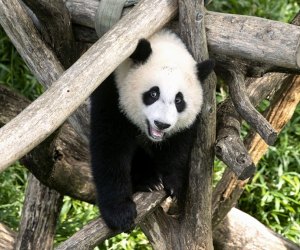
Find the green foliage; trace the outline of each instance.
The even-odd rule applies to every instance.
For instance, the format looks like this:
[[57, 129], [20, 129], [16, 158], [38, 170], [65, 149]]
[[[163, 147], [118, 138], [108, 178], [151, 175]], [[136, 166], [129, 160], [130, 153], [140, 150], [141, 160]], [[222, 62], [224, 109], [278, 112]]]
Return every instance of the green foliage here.
[[257, 167], [258, 171], [254, 177], [252, 183], [246, 186], [245, 192], [239, 201], [239, 207], [244, 211], [250, 214], [269, 227], [293, 241], [300, 244], [300, 153], [300, 145], [299, 141], [300, 135], [300, 107], [298, 107], [291, 121], [282, 132], [274, 147], [270, 147], [268, 152], [259, 163]]
[[17, 163], [13, 166], [7, 169], [7, 170], [0, 174], [0, 221], [8, 225], [15, 230], [18, 228], [20, 217], [22, 209], [24, 198], [25, 187], [27, 178], [27, 173], [26, 169]]
[[43, 91], [42, 87], [33, 76], [30, 72], [28, 68], [16, 50], [11, 43], [9, 39], [5, 34], [2, 28], [0, 26], [0, 84], [2, 84], [12, 88], [18, 91], [31, 100], [32, 100], [39, 96]]
[[59, 220], [56, 233], [55, 242], [57, 244], [61, 242], [66, 240], [68, 237], [72, 235], [80, 229], [86, 224], [93, 219], [100, 215], [99, 214], [97, 207], [91, 204], [73, 199], [67, 196], [64, 197], [64, 198]]
[[136, 229], [134, 230], [130, 234], [124, 233], [122, 233], [112, 238], [105, 241], [102, 245], [97, 248], [100, 250], [133, 250], [131, 249], [138, 250], [151, 250], [152, 248], [149, 243], [148, 239], [146, 237], [140, 230], [141, 229]]
[[288, 22], [296, 15], [300, 8], [300, 2], [293, 0], [246, 0], [242, 1], [234, 0], [214, 0], [209, 7], [210, 10], [213, 10], [227, 13], [248, 15], [253, 16], [263, 17], [269, 19], [281, 21]]

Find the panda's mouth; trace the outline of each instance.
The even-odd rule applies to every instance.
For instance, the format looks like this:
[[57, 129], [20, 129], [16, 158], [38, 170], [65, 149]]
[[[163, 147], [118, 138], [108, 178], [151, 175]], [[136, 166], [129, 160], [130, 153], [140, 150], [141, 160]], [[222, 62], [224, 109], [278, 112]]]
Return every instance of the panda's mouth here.
[[148, 132], [148, 136], [149, 136], [151, 140], [156, 141], [162, 141], [165, 135], [165, 132], [162, 131], [157, 129], [152, 126], [151, 125], [148, 119], [145, 121], [147, 122]]

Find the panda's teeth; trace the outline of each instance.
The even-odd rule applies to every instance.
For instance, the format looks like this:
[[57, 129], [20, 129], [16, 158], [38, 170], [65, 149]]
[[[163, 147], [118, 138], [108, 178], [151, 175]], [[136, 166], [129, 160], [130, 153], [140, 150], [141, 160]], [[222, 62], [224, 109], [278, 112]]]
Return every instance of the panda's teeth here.
[[154, 137], [158, 138], [162, 138], [164, 134], [164, 132], [156, 130], [157, 129], [151, 128], [151, 133]]

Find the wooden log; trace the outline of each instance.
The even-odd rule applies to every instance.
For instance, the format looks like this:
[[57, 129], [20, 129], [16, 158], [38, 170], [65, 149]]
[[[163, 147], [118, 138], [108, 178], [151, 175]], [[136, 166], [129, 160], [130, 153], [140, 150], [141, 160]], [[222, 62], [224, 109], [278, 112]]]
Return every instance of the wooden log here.
[[[75, 111], [78, 107], [92, 92], [117, 66], [120, 63], [132, 53], [139, 39], [143, 37], [147, 37], [166, 24], [176, 13], [178, 6], [176, 0], [146, 0], [141, 2], [111, 30], [105, 35], [93, 46], [70, 68], [40, 97], [30, 105], [20, 114], [10, 122], [0, 129], [0, 152], [5, 152], [1, 155], [0, 172], [1, 172], [16, 160], [20, 158], [41, 142], [63, 123], [70, 114]], [[8, 19], [3, 20], [2, 17], [6, 17], [11, 14], [14, 6], [17, 5], [16, 0], [8, 1], [0, 0], [0, 12], [1, 22], [7, 25], [11, 25]], [[128, 26], [133, 27], [128, 31]]]
[[238, 112], [241, 117], [247, 122], [248, 122], [251, 127], [255, 129], [266, 142], [269, 145], [273, 145], [277, 137], [277, 134], [272, 127], [268, 122], [255, 108], [251, 103], [247, 94], [246, 93], [245, 78], [243, 74], [234, 70], [230, 70], [231, 76], [228, 82], [230, 96], [234, 104], [235, 108]]
[[53, 247], [55, 232], [57, 219], [62, 205], [62, 200], [63, 196], [54, 190], [52, 190], [40, 183], [33, 175], [29, 175], [28, 184], [25, 195], [25, 198], [19, 230], [16, 240], [14, 249], [18, 250], [24, 249], [29, 250], [42, 249], [44, 250], [53, 249]]
[[300, 250], [300, 247], [272, 231], [266, 227], [254, 218], [247, 214], [235, 208], [232, 208], [224, 220], [214, 231], [213, 238], [214, 236], [214, 249], [217, 250], [259, 250], [263, 249], [284, 250]]
[[[59, 245], [55, 250], [83, 250], [94, 249], [94, 247], [104, 241], [106, 238], [111, 237], [119, 233], [120, 232], [114, 231], [110, 231], [101, 217], [89, 223], [76, 233], [67, 240]], [[134, 201], [137, 205], [137, 210], [138, 214], [135, 222], [138, 224], [143, 220], [145, 215], [151, 213], [166, 197], [165, 192], [153, 192], [149, 193], [139, 193], [134, 195]]]
[[[95, 203], [95, 189], [89, 163], [89, 154], [87, 146], [82, 140], [81, 138], [67, 122], [61, 128], [55, 139], [51, 138], [50, 143], [46, 142], [37, 147], [21, 159], [21, 163], [45, 185], [56, 190], [64, 195], [68, 195], [74, 198], [92, 203]], [[0, 85], [0, 127], [6, 124], [29, 105], [30, 101], [22, 96], [4, 86]]]
[[40, 23], [39, 30], [41, 32], [44, 39], [51, 48], [55, 51], [57, 56], [65, 69], [69, 67], [74, 63], [77, 58], [77, 53], [75, 46], [75, 42], [73, 36], [72, 26], [69, 12], [64, 3], [63, 0], [56, 0], [52, 1], [42, 0], [37, 1], [35, 0], [24, 0], [24, 2], [33, 12], [36, 16]]
[[[210, 53], [219, 61], [223, 63], [229, 61], [228, 57], [242, 59], [260, 63], [256, 67], [262, 64], [272, 65], [264, 69], [261, 73], [272, 70], [285, 70], [289, 69], [296, 73], [300, 71], [300, 28], [294, 25], [284, 23], [256, 17], [219, 13], [208, 11], [205, 20], [205, 24], [207, 35], [207, 40]], [[67, 5], [72, 17], [73, 22], [92, 28], [94, 27], [94, 19], [97, 7], [97, 0], [68, 0]]]
[[[203, 95], [205, 96], [198, 126], [196, 139], [191, 153], [190, 162], [190, 169], [187, 196], [187, 200], [185, 206], [184, 218], [181, 224], [181, 233], [182, 237], [180, 249], [204, 249], [206, 250], [213, 249], [212, 240], [212, 215], [211, 211], [212, 193], [212, 173], [214, 161], [214, 147], [216, 132], [216, 101], [215, 97], [216, 79], [215, 74], [211, 74], [202, 84], [203, 90]], [[179, 28], [181, 37], [194, 57], [196, 61], [200, 62], [209, 58], [206, 37], [205, 27], [206, 13], [204, 5], [204, 1], [186, 0], [181, 0], [179, 3]]]
[[0, 223], [0, 249], [7, 250], [14, 250], [14, 246], [16, 235], [16, 233], [14, 232], [6, 226], [4, 224]]
[[[277, 96], [271, 104], [268, 113], [277, 114], [287, 113], [283, 116], [273, 115], [269, 117], [268, 114], [265, 114], [270, 123], [275, 129], [279, 133], [284, 124], [286, 124], [291, 118], [292, 113], [286, 111], [291, 110], [293, 112], [300, 100], [299, 91], [299, 86], [300, 82], [297, 76], [295, 79], [294, 76], [282, 74], [270, 74], [267, 80], [276, 83], [282, 83], [282, 89], [277, 92], [276, 96]], [[237, 180], [236, 176], [228, 169], [226, 169], [221, 180], [220, 180], [215, 189], [213, 195], [213, 225], [215, 226], [219, 224], [230, 210], [236, 203], [249, 179], [243, 181]], [[254, 157], [256, 164], [266, 151], [266, 145], [261, 139], [250, 137], [253, 139], [246, 139], [246, 147], [249, 152], [251, 157]], [[263, 84], [265, 81], [261, 81]]]
[[[287, 100], [288, 109], [294, 110], [300, 100], [297, 98], [287, 98], [290, 96], [294, 97], [294, 94], [297, 93], [297, 82], [290, 80], [295, 76], [277, 73], [273, 73], [265, 76], [254, 81], [250, 81], [247, 85], [248, 96], [249, 96], [253, 105], [256, 106], [263, 99], [273, 91], [278, 90], [281, 85], [284, 93], [278, 92], [278, 99], [285, 98]], [[244, 187], [248, 181], [248, 178], [244, 181], [239, 181], [232, 171], [226, 169], [221, 179], [218, 183], [213, 193], [213, 226], [215, 227], [226, 215], [235, 204], [242, 193]], [[264, 151], [259, 149], [259, 147], [253, 147], [258, 150], [250, 150], [250, 145], [257, 146], [257, 143], [252, 144], [251, 141], [246, 139], [246, 149], [251, 152], [251, 156], [257, 154], [254, 152], [261, 152], [256, 159], [260, 159], [263, 155]], [[228, 125], [232, 126], [232, 130], [240, 130], [239, 123], [238, 121]], [[280, 105], [276, 109], [275, 115], [281, 112], [281, 108], [284, 108], [283, 102], [278, 101]], [[294, 24], [300, 24], [300, 11], [296, 16], [293, 21]], [[291, 116], [283, 116], [286, 118], [282, 121], [284, 125], [290, 120]], [[268, 122], [276, 129], [276, 120]], [[229, 150], [232, 146], [228, 143]], [[276, 106], [274, 103], [270, 107]], [[281, 130], [277, 130], [278, 134]], [[276, 97], [274, 101], [276, 104]], [[237, 111], [230, 111], [232, 113]]]
[[[61, 64], [52, 50], [45, 43], [36, 29], [29, 15], [25, 10], [24, 4], [20, 4], [20, 1], [13, 0], [11, 1], [6, 1], [0, 2], [0, 23], [8, 35], [21, 56], [24, 60], [31, 71], [39, 81], [46, 89], [63, 74], [64, 68]], [[76, 131], [84, 138], [87, 143], [88, 140], [88, 129], [87, 129], [89, 122], [87, 109], [87, 105], [81, 105], [80, 107], [69, 119]]]

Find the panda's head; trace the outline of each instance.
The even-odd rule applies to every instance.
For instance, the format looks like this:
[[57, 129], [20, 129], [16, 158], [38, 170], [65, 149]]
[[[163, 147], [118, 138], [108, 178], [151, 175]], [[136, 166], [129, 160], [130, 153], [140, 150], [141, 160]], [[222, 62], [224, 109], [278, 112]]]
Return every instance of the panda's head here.
[[201, 83], [213, 69], [214, 65], [213, 61], [209, 60], [197, 64], [187, 50], [185, 46], [179, 38], [174, 34], [167, 31], [163, 31], [153, 36], [148, 40], [143, 39], [139, 41], [137, 48], [130, 58], [123, 62], [116, 70], [116, 79], [119, 96], [120, 107], [131, 122], [138, 126], [141, 131], [147, 135], [149, 139], [156, 142], [161, 141], [177, 132], [185, 129], [191, 126], [195, 120], [201, 109], [203, 101], [203, 96]]

